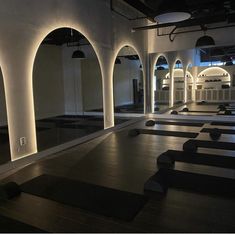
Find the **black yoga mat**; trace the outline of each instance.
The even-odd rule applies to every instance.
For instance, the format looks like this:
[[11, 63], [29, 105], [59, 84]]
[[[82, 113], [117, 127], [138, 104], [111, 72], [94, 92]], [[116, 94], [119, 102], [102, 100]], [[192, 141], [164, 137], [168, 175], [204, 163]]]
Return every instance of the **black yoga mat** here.
[[0, 215], [0, 232], [3, 233], [44, 233], [46, 232], [30, 225], [23, 223], [14, 219], [10, 218]]
[[198, 133], [186, 132], [172, 131], [158, 130], [142, 129], [137, 129], [140, 133], [141, 134], [157, 135], [164, 136], [170, 136], [186, 138], [195, 138], [199, 135]]
[[[222, 134], [235, 134], [235, 130], [229, 129], [219, 129], [219, 132]], [[209, 133], [213, 132], [213, 129], [212, 128], [204, 128], [200, 131], [205, 133]]]
[[205, 124], [203, 123], [186, 122], [181, 122], [165, 121], [156, 121], [156, 124], [163, 125], [169, 125], [184, 126], [188, 126], [197, 127], [201, 127]]
[[190, 152], [171, 150], [169, 150], [159, 156], [158, 159], [158, 164], [161, 164], [162, 161], [166, 161], [163, 159], [170, 159], [170, 160], [172, 164], [176, 161], [184, 162], [188, 163], [205, 165], [212, 166], [227, 168], [235, 169], [235, 157], [231, 157], [222, 155], [218, 155], [199, 153]]
[[204, 193], [208, 193], [216, 195], [220, 195], [228, 197], [234, 197], [235, 193], [235, 180], [231, 178], [222, 177], [209, 175], [205, 174], [196, 173], [192, 173], [187, 171], [183, 171], [174, 169], [166, 168], [161, 168], [152, 178], [151, 176], [151, 180], [155, 180], [156, 177], [156, 181], [157, 183], [160, 177], [162, 179], [158, 182], [163, 186], [172, 187], [180, 189], [189, 190], [196, 192]]
[[206, 111], [202, 110], [195, 110], [183, 111], [183, 110], [179, 112], [184, 112], [188, 113], [186, 112], [193, 113], [218, 113], [218, 111], [208, 111], [204, 110]]
[[131, 221], [145, 204], [148, 201], [146, 196], [128, 192], [113, 189], [83, 182], [62, 177], [60, 177], [44, 174], [29, 181], [21, 185], [22, 191], [38, 196], [42, 197], [72, 206], [75, 206], [92, 212], [110, 217], [115, 217], [127, 221]]
[[199, 140], [195, 139], [191, 139], [189, 140], [183, 144], [186, 145], [195, 145], [196, 147], [209, 148], [218, 149], [231, 150], [235, 150], [235, 143], [227, 142], [213, 141]]
[[235, 126], [235, 122], [218, 122], [214, 121], [216, 122], [211, 122], [211, 125], [220, 126]]

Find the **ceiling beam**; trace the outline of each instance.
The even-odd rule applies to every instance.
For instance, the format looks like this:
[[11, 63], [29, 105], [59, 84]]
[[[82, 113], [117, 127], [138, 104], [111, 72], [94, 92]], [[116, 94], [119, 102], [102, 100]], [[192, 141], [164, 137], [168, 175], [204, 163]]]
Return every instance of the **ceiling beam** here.
[[150, 20], [153, 22], [155, 22], [154, 18], [155, 16], [155, 11], [151, 8], [149, 7], [139, 0], [122, 0], [125, 2], [143, 14]]

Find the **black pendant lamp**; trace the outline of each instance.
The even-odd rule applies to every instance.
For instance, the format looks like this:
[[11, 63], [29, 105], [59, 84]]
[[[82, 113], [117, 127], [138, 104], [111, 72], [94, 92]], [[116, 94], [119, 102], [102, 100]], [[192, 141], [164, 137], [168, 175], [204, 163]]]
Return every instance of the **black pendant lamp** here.
[[215, 45], [215, 42], [213, 38], [209, 36], [205, 35], [201, 37], [197, 40], [195, 47], [202, 47]]
[[72, 58], [83, 59], [85, 58], [85, 56], [84, 52], [80, 50], [77, 50], [73, 52], [72, 57]]

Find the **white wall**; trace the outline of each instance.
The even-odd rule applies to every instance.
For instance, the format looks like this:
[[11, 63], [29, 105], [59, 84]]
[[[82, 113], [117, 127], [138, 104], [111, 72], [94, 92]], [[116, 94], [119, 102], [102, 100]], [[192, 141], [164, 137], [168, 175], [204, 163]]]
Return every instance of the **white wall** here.
[[62, 48], [63, 54], [62, 52], [63, 59], [62, 57], [63, 63], [63, 74], [64, 84], [65, 110], [65, 114], [71, 115], [76, 114], [83, 112], [82, 88], [81, 73], [81, 60], [79, 59], [73, 59], [72, 56], [73, 52], [78, 48], [71, 47], [67, 47], [65, 44]]
[[94, 59], [89, 58], [91, 59], [87, 59], [81, 60], [81, 68], [82, 86], [83, 106], [83, 110], [86, 111], [90, 111], [95, 109], [99, 109], [103, 108], [102, 89], [102, 77], [99, 63], [98, 62], [97, 58], [92, 58]]
[[40, 119], [64, 114], [64, 108], [65, 104], [64, 99], [64, 84], [63, 75], [62, 52], [62, 48], [58, 46], [46, 45], [41, 45], [39, 49], [35, 60], [33, 76], [33, 89], [34, 95], [35, 115], [36, 119]]
[[[0, 45], [0, 63], [4, 77], [9, 129], [12, 161], [16, 159], [37, 153], [37, 143], [35, 127], [35, 118], [32, 77], [34, 60], [38, 47], [46, 35], [57, 28], [66, 27], [74, 28], [86, 36], [93, 46], [99, 59], [101, 66], [103, 82], [103, 97], [105, 128], [112, 127], [114, 123], [113, 108], [113, 73], [112, 69], [116, 55], [122, 46], [126, 44], [133, 45], [138, 51], [145, 67], [147, 47], [147, 43], [145, 34], [141, 32], [137, 35], [130, 32], [133, 26], [138, 26], [143, 23], [142, 21], [134, 22], [129, 21], [111, 12], [109, 0], [49, 0], [45, 1], [31, 0], [8, 0], [6, 1], [0, 1], [0, 32], [1, 36]], [[28, 143], [22, 147], [20, 144], [20, 137], [26, 137]]]
[[133, 79], [137, 79], [140, 80], [140, 77], [141, 71], [139, 67], [141, 63], [137, 60], [138, 61], [132, 61], [124, 58], [120, 58], [121, 60], [121, 64], [115, 64], [114, 71], [114, 100], [115, 106], [118, 106], [128, 104], [132, 104], [133, 102]]
[[[172, 43], [169, 39], [169, 36], [157, 36], [157, 31], [155, 30], [149, 30], [145, 32], [148, 33], [148, 39], [149, 51], [150, 53], [171, 51], [175, 51], [191, 49], [195, 48], [195, 46], [197, 39], [203, 36], [204, 36], [204, 32], [202, 31], [189, 33], [179, 34], [177, 35]], [[212, 30], [207, 30], [206, 35], [211, 36], [215, 39], [215, 44], [219, 46], [222, 45], [233, 45], [235, 40], [235, 30], [234, 26], [233, 28], [228, 28]], [[167, 32], [168, 33], [173, 29], [171, 28], [163, 28], [165, 29], [160, 29], [160, 32], [166, 33]], [[193, 28], [189, 28], [190, 31]]]

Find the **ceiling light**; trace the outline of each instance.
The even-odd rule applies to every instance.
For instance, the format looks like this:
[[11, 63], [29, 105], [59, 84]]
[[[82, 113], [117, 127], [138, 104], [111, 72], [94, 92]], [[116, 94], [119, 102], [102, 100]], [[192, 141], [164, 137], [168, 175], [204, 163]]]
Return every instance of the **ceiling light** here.
[[73, 52], [72, 57], [72, 58], [76, 58], [83, 59], [85, 58], [85, 56], [84, 52], [80, 50], [77, 50]]
[[199, 47], [210, 46], [215, 45], [215, 42], [213, 38], [209, 36], [205, 35], [201, 37], [197, 40], [195, 47]]
[[170, 13], [165, 13], [157, 15], [157, 16], [153, 19], [157, 22], [161, 24], [166, 23], [171, 23], [183, 21], [189, 19], [191, 16], [191, 14], [187, 12], [168, 12]]
[[[189, 19], [191, 16], [187, 5], [185, 0], [173, 0], [175, 1], [168, 0], [164, 0], [166, 1], [162, 1], [157, 7], [156, 5], [157, 13], [157, 14], [155, 18], [153, 19], [159, 23], [171, 23], [183, 21]], [[157, 2], [153, 3], [153, 0], [151, 1], [153, 4], [157, 4], [155, 3]]]

